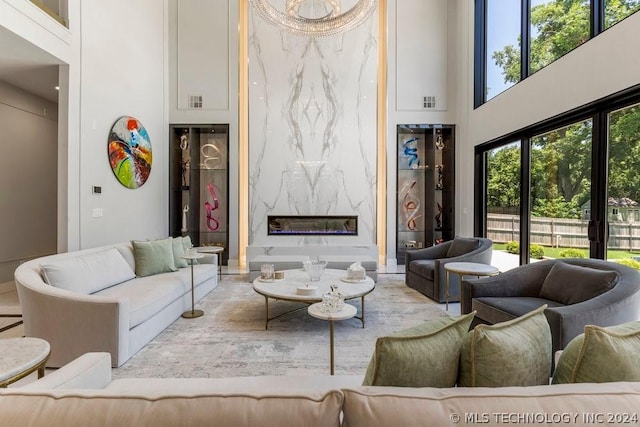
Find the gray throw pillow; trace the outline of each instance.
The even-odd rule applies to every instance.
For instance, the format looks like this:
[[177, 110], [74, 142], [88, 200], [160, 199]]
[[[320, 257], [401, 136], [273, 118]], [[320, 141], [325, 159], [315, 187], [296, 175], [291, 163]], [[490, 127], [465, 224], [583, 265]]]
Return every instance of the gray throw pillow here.
[[595, 297], [611, 289], [615, 285], [618, 274], [614, 271], [607, 271], [575, 265], [564, 262], [556, 262], [549, 272], [542, 285], [539, 296], [542, 298], [568, 305], [585, 301]]
[[176, 271], [173, 253], [172, 238], [151, 241], [132, 241], [136, 266], [135, 270], [136, 276], [141, 277], [167, 272]]
[[628, 381], [635, 382], [640, 381], [640, 364], [637, 357], [640, 353], [640, 321], [634, 321], [619, 325], [605, 328], [592, 325], [585, 326], [584, 333], [573, 339], [562, 352], [553, 376], [552, 384], [573, 383], [594, 383]]
[[548, 384], [551, 373], [551, 359], [552, 345], [550, 328], [543, 311], [548, 306], [544, 305], [516, 319], [492, 325], [480, 324], [467, 334], [464, 339], [461, 353], [459, 386], [478, 387], [531, 386]]
[[449, 258], [460, 256], [466, 254], [475, 250], [478, 245], [478, 240], [471, 238], [460, 238], [456, 237], [451, 243], [448, 249], [446, 257]]
[[454, 386], [458, 375], [458, 363], [463, 339], [475, 315], [475, 311], [458, 317], [445, 317], [436, 319], [415, 327], [407, 329], [390, 336], [377, 338], [375, 349], [365, 375], [363, 385], [383, 386], [418, 387], [437, 387], [442, 388]]

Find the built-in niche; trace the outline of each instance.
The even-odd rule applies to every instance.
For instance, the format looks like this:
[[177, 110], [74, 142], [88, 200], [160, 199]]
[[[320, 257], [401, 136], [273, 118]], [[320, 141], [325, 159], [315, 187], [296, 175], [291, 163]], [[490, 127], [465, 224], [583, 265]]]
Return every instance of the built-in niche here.
[[404, 264], [406, 250], [428, 247], [454, 238], [454, 154], [454, 125], [424, 125], [398, 125], [397, 130], [397, 218], [396, 225], [397, 245], [396, 256], [398, 264]]

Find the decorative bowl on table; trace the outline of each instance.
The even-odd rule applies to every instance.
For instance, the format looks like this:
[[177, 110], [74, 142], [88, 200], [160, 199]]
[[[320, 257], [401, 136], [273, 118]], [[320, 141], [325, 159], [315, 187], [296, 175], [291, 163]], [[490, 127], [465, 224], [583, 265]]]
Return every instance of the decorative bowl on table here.
[[309, 274], [311, 282], [319, 281], [327, 265], [327, 261], [316, 260], [312, 261], [310, 260], [308, 261], [304, 261], [303, 264], [305, 271]]

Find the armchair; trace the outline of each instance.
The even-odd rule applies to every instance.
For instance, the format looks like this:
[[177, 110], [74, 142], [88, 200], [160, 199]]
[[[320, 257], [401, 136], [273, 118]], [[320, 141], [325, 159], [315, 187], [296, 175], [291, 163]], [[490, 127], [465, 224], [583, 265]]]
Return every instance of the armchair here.
[[[458, 238], [427, 248], [407, 251], [405, 256], [406, 280], [407, 285], [434, 300], [441, 303], [445, 301], [446, 287], [446, 272], [443, 265], [452, 262], [472, 262], [486, 264], [491, 263], [493, 241], [485, 238], [475, 237], [473, 238]], [[453, 273], [450, 277], [450, 301], [459, 301], [459, 277]]]
[[474, 324], [482, 323], [493, 324], [510, 320], [545, 304], [549, 306], [544, 312], [551, 329], [553, 352], [563, 349], [573, 338], [584, 332], [584, 326], [588, 324], [606, 327], [640, 319], [640, 273], [636, 270], [617, 263], [595, 259], [556, 259], [537, 262], [512, 269], [497, 276], [478, 279], [471, 278], [463, 280], [461, 291], [461, 313], [468, 313], [476, 309]]

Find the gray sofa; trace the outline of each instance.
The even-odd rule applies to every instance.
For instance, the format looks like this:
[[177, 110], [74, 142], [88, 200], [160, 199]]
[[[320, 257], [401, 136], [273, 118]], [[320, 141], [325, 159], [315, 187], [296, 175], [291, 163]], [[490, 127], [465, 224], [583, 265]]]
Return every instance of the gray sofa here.
[[[441, 303], [445, 301], [446, 293], [446, 273], [444, 266], [451, 262], [470, 262], [486, 264], [491, 264], [493, 242], [489, 239], [476, 237], [472, 238], [457, 238], [453, 240], [441, 243], [427, 248], [407, 251], [405, 256], [406, 284], [432, 299]], [[449, 301], [459, 301], [460, 290], [459, 289], [460, 282], [458, 274], [450, 274], [450, 292]]]
[[[176, 271], [131, 278], [136, 268], [131, 242], [116, 244], [38, 258], [25, 263], [16, 269], [14, 276], [23, 316], [25, 335], [44, 339], [50, 343], [51, 354], [46, 366], [60, 367], [86, 352], [104, 351], [109, 352], [114, 367], [120, 366], [191, 307], [191, 274], [190, 267], [181, 268]], [[217, 286], [217, 255], [208, 253], [194, 268], [195, 300], [200, 300]], [[58, 286], [51, 285], [46, 281], [43, 266], [56, 267], [59, 276], [67, 276], [68, 280]], [[131, 275], [105, 281], [117, 270], [108, 259], [122, 255], [119, 266], [129, 270]]]
[[0, 390], [0, 409], [3, 425], [14, 426], [151, 426], [155, 427], [172, 426], [193, 427], [206, 425], [280, 427], [296, 426], [315, 427], [436, 426], [481, 424], [490, 425], [513, 424], [521, 417], [534, 417], [528, 424], [588, 424], [586, 415], [594, 419], [591, 423], [607, 424], [607, 414], [623, 416], [636, 414], [640, 403], [640, 383], [634, 382], [564, 384], [536, 386], [487, 388], [483, 387], [424, 388], [360, 386], [362, 376], [287, 376], [220, 378], [125, 378], [112, 381], [109, 355], [104, 353], [89, 353], [39, 380], [22, 387]]
[[462, 284], [461, 313], [477, 312], [473, 324], [482, 323], [493, 324], [510, 320], [546, 304], [545, 315], [550, 325], [552, 336], [553, 352], [563, 349], [571, 340], [583, 332], [585, 325], [611, 326], [640, 319], [640, 273], [636, 270], [617, 263], [595, 259], [556, 259], [537, 262], [512, 269], [497, 276], [478, 279], [465, 278]]

